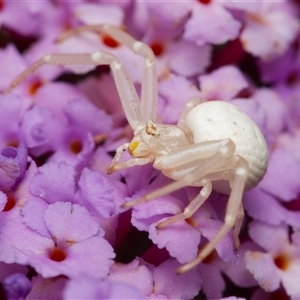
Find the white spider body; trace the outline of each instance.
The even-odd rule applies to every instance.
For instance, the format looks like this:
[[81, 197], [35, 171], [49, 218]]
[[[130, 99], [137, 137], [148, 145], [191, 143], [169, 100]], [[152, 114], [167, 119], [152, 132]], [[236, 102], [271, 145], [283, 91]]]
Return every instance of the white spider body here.
[[[244, 158], [249, 163], [249, 174], [245, 186], [245, 191], [254, 187], [260, 182], [266, 171], [268, 159], [268, 149], [264, 138], [261, 132], [255, 123], [243, 112], [235, 106], [223, 101], [211, 101], [202, 103], [193, 108], [185, 117], [184, 122], [185, 126], [191, 133], [193, 139], [193, 143], [202, 143], [208, 141], [230, 139], [235, 143], [235, 154]], [[213, 186], [215, 190], [229, 195], [231, 191], [227, 181], [222, 180], [220, 181], [213, 181]]]
[[[8, 93], [28, 76], [44, 64], [63, 65], [109, 65], [113, 74], [116, 85], [127, 120], [134, 132], [134, 137], [132, 141], [119, 147], [107, 173], [139, 165], [143, 165], [152, 162], [154, 167], [175, 180], [170, 184], [147, 194], [143, 198], [122, 204], [124, 208], [129, 208], [167, 194], [186, 186], [198, 186], [202, 187], [199, 193], [188, 205], [182, 213], [172, 216], [156, 225], [160, 229], [176, 222], [191, 218], [197, 210], [209, 196], [213, 187], [218, 191], [229, 194], [224, 223], [216, 235], [200, 252], [196, 259], [180, 268], [179, 272], [186, 272], [195, 266], [211, 253], [224, 236], [234, 227], [234, 238], [235, 248], [239, 247], [238, 235], [242, 224], [243, 214], [242, 196], [244, 191], [254, 187], [262, 178], [266, 170], [268, 162], [268, 155], [267, 146], [262, 134], [254, 122], [241, 111], [233, 105], [219, 101], [204, 102], [196, 98], [189, 99], [182, 112], [177, 125], [168, 125], [153, 123], [156, 119], [157, 95], [157, 77], [154, 52], [145, 44], [137, 41], [131, 36], [120, 29], [110, 25], [104, 24], [83, 26], [65, 33], [60, 40], [85, 31], [95, 31], [110, 36], [118, 42], [125, 45], [135, 53], [145, 59], [140, 100], [134, 86], [126, 70], [118, 58], [110, 53], [98, 51], [93, 53], [61, 54], [48, 54], [30, 66], [13, 81], [6, 91]], [[132, 158], [126, 161], [122, 161], [123, 150], [128, 150]]]

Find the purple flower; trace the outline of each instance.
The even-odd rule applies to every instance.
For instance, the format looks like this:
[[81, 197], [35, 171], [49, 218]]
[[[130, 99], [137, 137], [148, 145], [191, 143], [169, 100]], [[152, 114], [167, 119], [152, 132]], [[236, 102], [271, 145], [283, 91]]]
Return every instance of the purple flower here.
[[11, 275], [5, 279], [3, 285], [6, 295], [6, 299], [11, 300], [23, 299], [27, 296], [31, 289], [32, 285], [30, 280], [23, 274], [19, 273], [14, 273], [16, 274]]
[[[158, 86], [159, 100], [158, 109], [159, 115], [165, 123], [177, 124], [177, 123], [183, 108], [185, 104], [190, 98], [195, 97], [201, 97], [201, 93], [193, 83], [189, 80], [182, 76], [171, 74], [168, 77], [160, 81]], [[173, 105], [175, 101], [176, 105]]]
[[5, 191], [9, 191], [11, 189], [15, 188], [22, 179], [24, 177], [27, 166], [27, 148], [24, 142], [21, 141], [17, 149], [13, 147], [6, 147], [0, 151], [0, 189]]
[[[113, 249], [103, 237], [104, 233], [97, 222], [93, 220], [86, 209], [76, 204], [72, 204], [68, 202], [56, 202], [40, 209], [38, 207], [37, 211], [42, 217], [44, 229], [36, 230], [30, 221], [25, 222], [31, 227], [29, 228], [23, 223], [21, 218], [7, 221], [3, 227], [0, 238], [1, 248], [2, 246], [1, 260], [9, 263], [16, 262], [26, 265], [31, 265], [39, 273], [44, 277], [52, 277], [60, 275], [64, 275], [74, 278], [87, 273], [96, 278], [103, 278], [107, 275], [114, 256]], [[34, 210], [25, 209], [27, 220], [29, 220], [29, 214], [35, 215]]]
[[201, 286], [201, 280], [198, 269], [194, 269], [187, 273], [180, 275], [176, 274], [176, 269], [181, 265], [174, 259], [169, 259], [155, 268], [139, 259], [136, 259], [127, 265], [117, 264], [113, 266], [109, 275], [109, 279], [113, 281], [118, 281], [125, 282], [132, 285], [142, 292], [148, 299], [173, 299], [177, 298], [182, 299], [190, 299], [196, 296]]
[[20, 123], [23, 118], [24, 110], [26, 109], [27, 103], [17, 96], [12, 94], [4, 96], [0, 95], [0, 118], [1, 120], [0, 125], [0, 129], [1, 133], [0, 142], [1, 148], [4, 148], [8, 146], [17, 146], [21, 140], [24, 140], [24, 137], [20, 128]]
[[260, 8], [254, 13], [249, 13], [245, 15], [245, 26], [242, 31], [240, 39], [245, 50], [256, 56], [263, 58], [265, 60], [269, 60], [276, 56], [283, 54], [296, 36], [299, 31], [299, 24], [295, 16], [290, 13], [289, 7], [289, 3], [285, 2], [266, 2], [262, 3]]
[[199, 80], [200, 84], [202, 97], [206, 100], [222, 100], [227, 101], [235, 97], [239, 92], [248, 87], [248, 83], [240, 71], [236, 67], [228, 65], [230, 66], [225, 66], [218, 69], [214, 71], [208, 75], [203, 75], [199, 76]]
[[247, 251], [245, 255], [246, 266], [253, 275], [263, 289], [269, 292], [278, 289], [281, 282], [286, 291], [292, 299], [298, 299], [300, 296], [300, 291], [297, 278], [298, 279], [300, 275], [300, 268], [299, 233], [297, 229], [291, 236], [291, 242], [289, 239], [288, 228], [286, 225], [272, 226], [267, 225], [260, 222], [251, 222], [249, 232], [252, 239], [267, 252], [257, 251]]
[[[240, 30], [241, 26], [240, 22], [233, 17], [229, 11], [225, 9], [226, 4], [223, 4], [219, 2], [211, 1], [205, 1], [201, 3], [203, 1], [191, 1], [191, 16], [187, 22], [185, 26], [185, 31], [183, 37], [188, 40], [194, 42], [198, 45], [202, 45], [208, 43], [217, 44], [221, 44], [229, 40], [237, 38]], [[214, 22], [210, 21], [214, 19]]]
[[85, 206], [93, 216], [107, 218], [115, 213], [116, 207], [113, 194], [117, 196], [118, 192], [123, 196], [124, 191], [120, 187], [120, 191], [113, 184], [114, 182], [101, 175], [97, 172], [93, 172], [87, 169], [83, 170], [77, 183], [76, 179], [74, 167], [63, 162], [58, 163], [50, 162], [39, 168], [35, 175], [34, 175], [30, 184], [30, 192], [35, 196], [34, 201], [37, 203], [50, 203], [48, 204], [59, 202], [57, 201], [76, 203]]

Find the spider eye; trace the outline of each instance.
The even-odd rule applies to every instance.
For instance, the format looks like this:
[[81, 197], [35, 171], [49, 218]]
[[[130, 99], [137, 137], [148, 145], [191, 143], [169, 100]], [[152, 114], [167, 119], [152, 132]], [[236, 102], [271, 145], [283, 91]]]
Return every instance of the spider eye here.
[[157, 128], [152, 122], [148, 122], [146, 126], [146, 133], [153, 136], [157, 136], [161, 135], [157, 132]]

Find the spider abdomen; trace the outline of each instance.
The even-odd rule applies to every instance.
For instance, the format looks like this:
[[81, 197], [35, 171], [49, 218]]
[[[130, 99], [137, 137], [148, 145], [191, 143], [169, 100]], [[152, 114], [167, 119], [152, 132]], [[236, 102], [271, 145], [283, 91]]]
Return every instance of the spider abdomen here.
[[256, 186], [263, 177], [266, 171], [268, 162], [268, 149], [264, 138], [259, 128], [247, 115], [234, 105], [223, 101], [210, 101], [199, 104], [195, 107], [186, 115], [184, 123], [191, 133], [193, 138], [193, 143], [199, 143], [207, 141], [226, 139], [231, 139], [236, 145], [235, 154], [241, 156], [246, 159], [249, 165], [250, 172], [246, 183], [245, 190], [248, 190]]

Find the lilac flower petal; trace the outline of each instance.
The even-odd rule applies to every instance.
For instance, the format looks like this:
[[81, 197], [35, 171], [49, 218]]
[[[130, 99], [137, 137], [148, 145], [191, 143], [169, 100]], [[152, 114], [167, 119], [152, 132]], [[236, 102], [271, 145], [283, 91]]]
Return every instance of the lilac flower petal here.
[[5, 190], [7, 191], [13, 187], [16, 181], [20, 174], [20, 169], [18, 163], [12, 158], [8, 158], [3, 155], [0, 154], [0, 189]]
[[[238, 258], [235, 251], [234, 252], [233, 237], [232, 232], [231, 232], [225, 236], [218, 244], [215, 249], [220, 257], [221, 258], [225, 261], [230, 263], [237, 264], [238, 260]], [[213, 239], [221, 228], [224, 223], [222, 221], [210, 219], [206, 219], [199, 222], [197, 222], [197, 226], [201, 232], [201, 234], [209, 240], [209, 241]]]
[[284, 251], [284, 249], [289, 242], [288, 234], [288, 230], [286, 226], [271, 226], [257, 221], [253, 221], [249, 226], [249, 233], [251, 237], [255, 242], [266, 250], [267, 250], [271, 253], [279, 253], [280, 251]]
[[64, 162], [60, 162], [59, 164], [50, 162], [39, 168], [38, 173], [33, 176], [30, 186], [30, 190], [33, 195], [41, 197], [49, 203], [53, 203], [57, 201], [67, 201], [74, 202], [75, 185], [74, 178], [74, 168], [70, 165], [68, 165]]
[[96, 3], [81, 3], [75, 7], [74, 13], [78, 19], [84, 23], [98, 25], [100, 18], [102, 24], [108, 23], [113, 25], [118, 26], [122, 24], [123, 18], [123, 10], [118, 7], [114, 5], [108, 4], [97, 5]]
[[109, 280], [119, 282], [124, 282], [129, 284], [135, 287], [142, 292], [146, 296], [150, 295], [153, 291], [153, 271], [154, 267], [144, 262], [142, 259], [136, 258], [131, 262], [127, 264], [114, 264], [111, 269], [109, 276], [108, 275]]
[[268, 134], [272, 133], [275, 137], [284, 130], [285, 125], [286, 112], [286, 108], [283, 103], [281, 98], [271, 89], [264, 88], [257, 90], [253, 98], [258, 101], [262, 108], [264, 108], [266, 116], [266, 126]]
[[49, 141], [57, 140], [57, 134], [63, 130], [63, 124], [57, 119], [49, 108], [35, 106], [30, 110], [25, 113], [21, 126], [24, 137], [26, 144], [29, 148], [34, 148], [34, 153], [38, 156], [44, 152], [52, 150], [51, 147], [53, 145], [49, 145]]
[[26, 145], [23, 140], [21, 140], [17, 149], [17, 154], [15, 158], [15, 160], [18, 164], [20, 169], [20, 174], [18, 178], [16, 179], [16, 183], [14, 184], [18, 184], [23, 178], [25, 174], [27, 167], [27, 161], [28, 151]]
[[243, 76], [241, 72], [235, 67], [231, 65], [225, 66], [218, 69], [207, 75], [203, 75], [199, 76], [199, 79], [202, 93], [202, 97], [207, 100], [227, 100], [231, 99], [239, 93], [242, 90], [248, 86], [248, 84], [246, 80]]
[[30, 184], [33, 177], [37, 172], [38, 170], [36, 165], [34, 161], [32, 160], [22, 180], [19, 184], [17, 188], [14, 192], [14, 196], [18, 203], [18, 206], [21, 207], [24, 205], [29, 198], [32, 198], [32, 194], [30, 191]]
[[299, 225], [300, 212], [294, 211], [290, 211], [286, 209], [277, 201], [275, 197], [263, 191], [261, 188], [258, 187], [245, 193], [243, 199], [245, 209], [250, 216], [255, 219], [260, 221], [265, 222], [271, 225], [278, 225], [285, 221], [288, 225], [297, 226]]
[[241, 258], [238, 265], [226, 264], [224, 263], [222, 266], [222, 270], [237, 286], [242, 287], [252, 287], [257, 285], [257, 283], [252, 274], [246, 269], [245, 264], [244, 256], [246, 251], [255, 251], [260, 250], [260, 247], [259, 247], [255, 244], [249, 241], [241, 244], [240, 248], [238, 251], [238, 256]]
[[170, 225], [162, 229], [156, 229], [155, 224], [152, 224], [149, 229], [149, 236], [152, 241], [161, 249], [165, 247], [168, 251], [171, 256], [176, 258], [180, 263], [186, 263], [196, 258], [198, 251], [198, 246], [200, 242], [201, 236], [200, 232], [195, 228], [184, 221], [180, 221], [175, 224]]
[[202, 280], [202, 289], [208, 299], [218, 299], [222, 297], [222, 292], [224, 291], [225, 287], [225, 283], [219, 267], [217, 267], [217, 263], [218, 262], [214, 261], [207, 264], [206, 262], [202, 262], [199, 266], [199, 268]]
[[49, 250], [53, 249], [54, 245], [53, 241], [51, 240], [53, 244], [52, 247], [45, 247], [42, 251], [38, 251], [33, 247], [34, 251], [30, 250], [20, 249], [14, 253], [15, 259], [20, 263], [26, 265], [30, 265], [40, 274], [45, 278], [63, 275], [73, 278], [88, 274], [93, 277], [100, 279], [104, 278], [107, 276], [110, 267], [113, 262], [112, 260], [115, 256], [112, 248], [107, 241], [100, 236], [94, 236], [78, 243], [72, 244], [65, 250], [66, 254], [66, 258], [64, 260], [60, 261], [51, 260], [48, 256], [49, 254]]
[[45, 237], [51, 238], [51, 237], [45, 223], [44, 218], [45, 211], [46, 211], [48, 207], [48, 203], [43, 200], [40, 198], [33, 197], [29, 199], [28, 199], [22, 208], [23, 221], [27, 226], [33, 230], [37, 231], [40, 234]]
[[112, 183], [109, 184], [108, 180], [104, 181], [103, 176], [98, 172], [93, 172], [85, 168], [82, 172], [80, 179], [78, 183], [78, 189], [79, 197], [81, 204], [85, 206], [89, 211], [93, 215], [97, 216], [99, 213], [103, 218], [108, 218], [114, 213], [116, 209], [116, 205], [112, 194], [114, 187]]
[[254, 98], [248, 99], [244, 99], [236, 98], [228, 101], [232, 104], [236, 106], [249, 116], [255, 123], [260, 129], [266, 138], [268, 138], [270, 132], [268, 131], [266, 117], [266, 112], [265, 110], [259, 102], [253, 97]]
[[282, 284], [284, 287], [288, 295], [291, 296], [292, 299], [299, 299], [300, 295], [300, 288], [298, 284], [298, 279], [300, 275], [300, 266], [299, 261], [294, 263], [293, 263], [286, 272], [283, 272], [282, 277]]
[[[65, 114], [64, 109], [70, 101], [78, 101], [75, 99], [81, 99], [81, 101], [84, 101], [85, 97], [83, 93], [75, 86], [67, 83], [61, 82], [50, 82], [43, 85], [37, 90], [35, 97], [35, 102], [38, 107], [46, 107], [51, 110], [51, 111], [56, 118], [65, 123], [67, 123], [67, 119]], [[87, 98], [85, 102], [88, 102]]]
[[[221, 44], [229, 40], [231, 40], [237, 37], [241, 26], [241, 24], [231, 16], [231, 14], [218, 3], [211, 3], [213, 4], [203, 5], [201, 4], [193, 6], [192, 14], [190, 18], [187, 22], [185, 26], [184, 38], [190, 41], [194, 42], [198, 45], [202, 45], [206, 43]], [[215, 22], [211, 22], [212, 19]]]
[[8, 190], [15, 187], [20, 181], [23, 177], [25, 173], [27, 166], [27, 148], [24, 142], [21, 141], [18, 148], [10, 147], [3, 148], [0, 152], [0, 187], [4, 190]]
[[102, 236], [102, 234], [98, 234], [79, 243], [72, 245], [68, 251], [68, 256], [66, 260], [66, 266], [65, 270], [68, 272], [64, 273], [71, 278], [74, 278], [83, 275], [88, 274], [93, 277], [100, 279], [106, 278], [109, 272], [110, 268], [113, 263], [113, 259], [115, 258], [115, 254], [111, 246]]
[[[290, 201], [296, 198], [300, 192], [300, 186], [299, 182], [300, 174], [300, 162], [295, 158], [291, 152], [282, 148], [276, 148], [273, 152], [270, 158], [267, 172], [260, 184], [260, 188], [283, 201]], [[286, 170], [289, 172], [278, 172], [278, 170]]]
[[37, 275], [37, 276], [32, 278], [32, 289], [26, 298], [26, 300], [47, 299], [62, 299], [62, 293], [64, 289], [68, 279], [62, 276], [47, 279], [42, 277], [41, 275]]
[[6, 204], [7, 200], [8, 199], [6, 194], [4, 192], [0, 191], [0, 212], [3, 210]]
[[81, 172], [83, 168], [87, 166], [92, 158], [95, 147], [95, 142], [91, 133], [83, 131], [77, 126], [70, 127], [66, 127], [56, 139], [52, 144], [57, 151], [49, 157], [48, 162], [54, 162], [58, 163], [63, 161], [69, 165], [73, 166], [75, 171], [74, 176], [75, 180], [78, 180]]
[[171, 44], [168, 50], [169, 63], [172, 70], [181, 75], [186, 76], [192, 76], [197, 75], [203, 72], [210, 62], [211, 54], [211, 47], [208, 45], [198, 46], [193, 43], [183, 40], [181, 40], [172, 44]]
[[179, 275], [176, 273], [176, 269], [181, 265], [174, 259], [169, 259], [154, 269], [155, 294], [159, 294], [164, 295], [168, 297], [168, 299], [180, 299], [185, 300], [193, 299], [198, 293], [200, 289], [202, 280], [198, 268], [195, 268], [183, 274]]
[[270, 60], [275, 56], [283, 54], [296, 35], [299, 30], [299, 25], [296, 19], [282, 9], [278, 3], [265, 3], [259, 14], [255, 14], [253, 19], [250, 14], [246, 24], [243, 30], [240, 38], [244, 48], [253, 55], [260, 57], [266, 60]]
[[98, 110], [93, 104], [86, 100], [80, 99], [76, 99], [78, 100], [69, 101], [64, 108], [64, 113], [66, 116], [70, 125], [74, 124], [79, 125], [82, 129], [90, 132], [94, 135], [102, 133], [110, 132], [112, 125], [112, 121], [111, 117], [106, 114], [103, 110]]
[[100, 229], [98, 223], [93, 220], [90, 216], [86, 208], [82, 207], [77, 204], [72, 204], [68, 202], [57, 202], [50, 205], [45, 212], [44, 218], [47, 228], [52, 236], [57, 238], [61, 240], [65, 240], [74, 243], [78, 243], [95, 235], [99, 232]]
[[[24, 59], [13, 44], [9, 44], [3, 49], [1, 49], [0, 54], [0, 58], [2, 62], [2, 66], [0, 74], [0, 90], [3, 91], [7, 88], [13, 79], [18, 75], [26, 68], [26, 64]], [[11, 97], [11, 95], [8, 96]]]
[[[36, 35], [40, 34], [43, 22], [44, 14], [48, 11], [48, 7], [49, 3], [44, 1], [40, 2], [33, 2], [25, 3], [21, 2], [19, 3], [8, 1], [10, 2], [5, 3], [6, 8], [1, 13], [1, 20], [3, 24], [17, 32], [22, 35], [28, 36], [32, 35]], [[15, 21], [18, 20], [18, 22]]]
[[85, 168], [82, 172], [80, 179], [78, 183], [79, 189], [78, 188], [79, 198], [85, 201], [81, 203], [86, 203], [88, 210], [94, 215], [100, 214], [102, 217], [107, 218], [115, 211], [116, 207], [112, 193], [115, 188], [108, 180], [104, 181], [103, 177], [97, 172], [92, 172]]
[[3, 283], [3, 287], [5, 291], [7, 299], [7, 300], [24, 299], [26, 298], [32, 287], [31, 281], [24, 274], [20, 273], [15, 273], [6, 278]]
[[74, 279], [69, 281], [64, 291], [64, 295], [63, 299], [111, 299], [145, 299], [145, 296], [136, 288], [124, 282], [112, 281], [107, 280], [102, 282], [93, 278], [83, 278]]
[[178, 120], [186, 102], [193, 97], [200, 97], [200, 93], [198, 89], [188, 80], [184, 77], [178, 75], [170, 74], [167, 79], [160, 81], [158, 86], [159, 96], [161, 97], [160, 102], [164, 101], [165, 105], [159, 109], [159, 114], [162, 119], [167, 123], [176, 124]]
[[222, 3], [224, 6], [233, 9], [235, 9], [247, 12], [257, 13], [263, 4], [263, 2], [238, 2], [234, 0], [229, 0], [227, 1]]
[[170, 195], [166, 195], [166, 196], [159, 197], [154, 200], [139, 206], [134, 207], [133, 216], [134, 218], [141, 219], [145, 219], [150, 218], [156, 215], [171, 214], [176, 214], [181, 212], [183, 208], [181, 201]]
[[132, 224], [140, 230], [144, 230], [148, 231], [151, 224], [155, 223], [160, 220], [167, 215], [174, 215], [180, 213], [183, 209], [179, 200], [171, 196], [163, 196], [152, 201], [139, 206], [134, 207], [132, 214]]
[[173, 26], [178, 22], [179, 23], [186, 18], [187, 14], [188, 15], [191, 8], [190, 6], [191, 4], [187, 1], [176, 1], [176, 5], [170, 5], [170, 3], [166, 2], [160, 2], [160, 6], [159, 4], [158, 6], [156, 2], [147, 1], [146, 3], [145, 1], [146, 6], [149, 11], [148, 12], [151, 16], [155, 16], [159, 20], [161, 20], [167, 24], [169, 24]]
[[248, 250], [245, 254], [245, 260], [247, 269], [251, 272], [262, 288], [269, 292], [273, 291], [279, 288], [280, 282], [280, 274], [273, 261], [273, 257], [269, 254], [256, 251], [253, 252]]
[[294, 233], [292, 235], [292, 241], [293, 245], [294, 245], [298, 248], [300, 248], [300, 229], [298, 228], [297, 227], [294, 231]]
[[[90, 77], [85, 80], [80, 82], [78, 86], [84, 93], [84, 94], [88, 96], [90, 102], [91, 102], [98, 108], [110, 114], [110, 115], [114, 121], [114, 126], [122, 126], [126, 123], [126, 118], [119, 97], [115, 84], [113, 77], [108, 74], [103, 74], [100, 80], [94, 77]], [[101, 99], [101, 101], [98, 100]]]
[[124, 210], [119, 207], [126, 201], [123, 200], [128, 197], [128, 193], [127, 186], [121, 182], [113, 178], [109, 175], [109, 178], [103, 176], [103, 179], [102, 177], [105, 186], [109, 187], [109, 186], [113, 185], [114, 189], [113, 187], [112, 195], [114, 200], [114, 206], [116, 205], [115, 211], [119, 211], [118, 212]]
[[[136, 166], [133, 171], [130, 169], [124, 170], [123, 176], [125, 177], [126, 182], [130, 195], [132, 195], [143, 188], [148, 187], [150, 182], [158, 173], [159, 175], [158, 171], [152, 169], [154, 168], [149, 164], [146, 165], [142, 166]], [[136, 179], [138, 176], [139, 180], [137, 181]], [[162, 180], [164, 183], [163, 179]]]
[[0, 132], [2, 133], [0, 137], [0, 147], [3, 148], [12, 143], [18, 142], [19, 140], [23, 139], [23, 134], [20, 130], [20, 123], [23, 115], [23, 111], [26, 109], [28, 102], [13, 94], [9, 94], [4, 96], [0, 94], [0, 120], [1, 118], [0, 127]]
[[26, 226], [22, 221], [21, 216], [16, 218], [8, 220], [5, 224], [1, 229], [0, 242], [1, 245], [0, 260], [7, 263], [15, 263], [26, 264], [30, 265], [30, 262], [28, 260], [24, 261], [23, 257], [18, 256], [20, 250], [25, 251], [29, 251], [33, 250], [41, 255], [45, 253], [45, 249], [51, 249], [54, 245], [53, 240], [49, 239], [40, 235], [35, 231]]
[[[97, 147], [94, 152], [93, 154], [92, 163], [87, 167], [92, 171], [96, 171], [100, 173], [102, 175], [107, 176], [107, 171], [112, 161], [112, 157], [107, 153], [106, 149], [105, 149], [101, 147]], [[114, 172], [108, 176], [110, 180], [114, 180], [120, 182], [119, 180], [121, 179], [121, 174], [118, 172]], [[127, 195], [123, 197], [123, 201], [117, 203], [120, 205], [124, 202], [125, 197], [129, 195]], [[121, 184], [124, 188], [124, 190], [128, 190], [125, 184]]]

